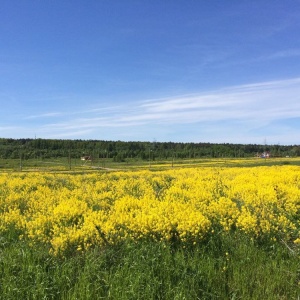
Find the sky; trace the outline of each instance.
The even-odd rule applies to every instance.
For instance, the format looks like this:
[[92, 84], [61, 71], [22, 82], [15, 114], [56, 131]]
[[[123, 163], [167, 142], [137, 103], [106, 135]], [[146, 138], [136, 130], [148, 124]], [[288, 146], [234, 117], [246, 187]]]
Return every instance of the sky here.
[[29, 138], [139, 141], [176, 142], [191, 142], [300, 145], [300, 0], [279, 0], [233, 0], [229, 1], [217, 0], [112, 0], [2, 0], [0, 8], [0, 138]]

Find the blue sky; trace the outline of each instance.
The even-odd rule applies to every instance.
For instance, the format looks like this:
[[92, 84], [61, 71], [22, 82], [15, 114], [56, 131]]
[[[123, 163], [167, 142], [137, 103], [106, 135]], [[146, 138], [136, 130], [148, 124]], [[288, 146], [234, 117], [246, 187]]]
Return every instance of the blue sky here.
[[67, 1], [41, 0], [37, 1], [1, 0], [0, 13], [0, 137], [25, 138], [91, 139], [133, 141], [239, 143], [300, 144], [300, 1], [281, 0], [251, 1], [234, 0], [230, 1], [126, 0], [73, 0]]

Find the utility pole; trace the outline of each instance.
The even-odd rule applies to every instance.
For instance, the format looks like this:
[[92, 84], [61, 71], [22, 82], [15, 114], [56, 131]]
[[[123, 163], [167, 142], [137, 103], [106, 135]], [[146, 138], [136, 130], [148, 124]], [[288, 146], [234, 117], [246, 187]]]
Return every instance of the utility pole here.
[[172, 153], [172, 167], [173, 169], [174, 161], [174, 150]]
[[71, 150], [69, 146], [69, 170], [71, 170]]
[[264, 142], [264, 157], [266, 162], [267, 152], [266, 154], [266, 149], [267, 141], [265, 137]]
[[22, 148], [20, 148], [20, 171], [22, 171]]

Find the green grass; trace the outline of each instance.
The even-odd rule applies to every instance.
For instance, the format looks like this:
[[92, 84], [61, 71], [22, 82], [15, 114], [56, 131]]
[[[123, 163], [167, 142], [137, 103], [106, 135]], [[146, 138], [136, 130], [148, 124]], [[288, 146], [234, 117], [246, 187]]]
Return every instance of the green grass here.
[[92, 161], [82, 161], [79, 159], [72, 159], [70, 165], [68, 158], [48, 159], [34, 159], [22, 160], [22, 164], [19, 159], [0, 159], [0, 172], [14, 171], [33, 172], [31, 171], [46, 172], [103, 172], [117, 170], [123, 171], [128, 170], [140, 170], [142, 169], [155, 171], [164, 170], [172, 168], [205, 167], [247, 167], [283, 165], [293, 165], [300, 166], [300, 157], [288, 158], [272, 158], [268, 159], [254, 158], [238, 158], [234, 159], [228, 158], [207, 158], [189, 159], [163, 160], [147, 161], [132, 159], [128, 159], [124, 162], [114, 162], [113, 159], [100, 159]]
[[137, 243], [129, 242], [101, 249], [95, 248], [82, 255], [70, 255], [66, 258], [54, 257], [48, 254], [48, 249], [42, 248], [32, 248], [24, 241], [19, 241], [13, 238], [14, 233], [0, 239], [0, 299], [80, 299], [84, 300], [93, 299], [226, 299], [290, 299], [300, 299], [300, 274], [299, 253], [292, 251], [282, 243], [258, 245], [247, 238], [238, 234], [234, 234], [211, 239], [200, 245], [185, 248], [179, 244], [166, 244], [147, 241], [141, 241]]
[[[85, 300], [92, 299], [173, 299], [255, 299], [282, 299], [300, 299], [300, 251], [281, 241], [275, 243], [265, 242], [257, 243], [238, 233], [226, 235], [215, 235], [201, 244], [185, 248], [180, 244], [167, 244], [148, 241], [132, 242], [92, 249], [82, 255], [70, 253], [66, 258], [54, 257], [49, 254], [49, 249], [42, 246], [31, 247], [27, 241], [18, 240], [18, 233], [12, 229], [5, 235], [0, 236], [0, 300], [27, 299], [60, 299], [64, 300], [79, 299]], [[272, 165], [300, 165], [300, 159], [285, 159], [256, 160], [240, 160], [218, 159], [183, 160], [174, 162], [174, 167], [205, 166], [218, 166], [222, 167]], [[58, 159], [45, 161], [29, 160], [23, 162], [23, 172], [42, 171], [64, 172], [69, 170], [68, 159]], [[149, 162], [130, 161], [125, 163], [106, 161], [105, 167], [116, 169], [149, 169]], [[79, 161], [72, 163], [71, 172], [97, 172], [102, 170], [93, 169], [90, 162], [83, 164]], [[19, 171], [19, 160], [0, 160], [0, 171]], [[159, 162], [151, 162], [151, 171], [171, 168], [171, 161]], [[95, 162], [95, 166], [100, 166], [101, 162]]]

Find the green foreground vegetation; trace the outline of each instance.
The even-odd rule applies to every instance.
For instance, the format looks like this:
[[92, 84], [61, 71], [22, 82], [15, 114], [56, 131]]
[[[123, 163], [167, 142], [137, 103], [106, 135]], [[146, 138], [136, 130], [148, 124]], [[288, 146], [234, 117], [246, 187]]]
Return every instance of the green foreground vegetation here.
[[109, 246], [103, 249], [95, 248], [82, 255], [76, 255], [65, 258], [53, 257], [48, 254], [48, 249], [40, 248], [33, 249], [23, 241], [18, 241], [12, 231], [9, 236], [1, 237], [0, 244], [0, 299], [85, 299], [209, 299], [300, 299], [300, 274], [299, 253], [283, 243], [271, 244], [264, 244], [255, 243], [241, 235], [229, 235], [209, 240], [200, 245], [184, 248], [179, 244], [166, 244], [147, 241], [136, 243], [128, 242], [115, 246]]
[[[6, 300], [25, 299], [80, 299], [84, 300], [93, 299], [207, 299], [300, 299], [300, 249], [283, 241], [253, 241], [240, 233], [215, 234], [201, 244], [185, 247], [177, 241], [167, 244], [144, 240], [137, 243], [128, 241], [118, 245], [109, 245], [103, 248], [93, 248], [83, 254], [71, 254], [67, 257], [56, 257], [49, 254], [49, 249], [41, 245], [34, 248], [25, 240], [19, 240], [18, 233], [13, 229], [5, 235], [0, 237], [0, 299]], [[0, 159], [0, 172], [28, 171], [57, 172], [96, 172], [111, 169], [127, 170], [149, 168], [153, 171], [173, 167], [214, 166], [228, 167], [233, 166], [284, 165], [300, 165], [300, 158], [242, 159], [244, 160], [219, 158], [213, 159], [179, 159], [139, 161], [133, 159], [118, 163], [112, 159], [102, 158], [84, 162], [66, 157], [40, 160], [36, 158], [24, 160], [16, 159]]]

